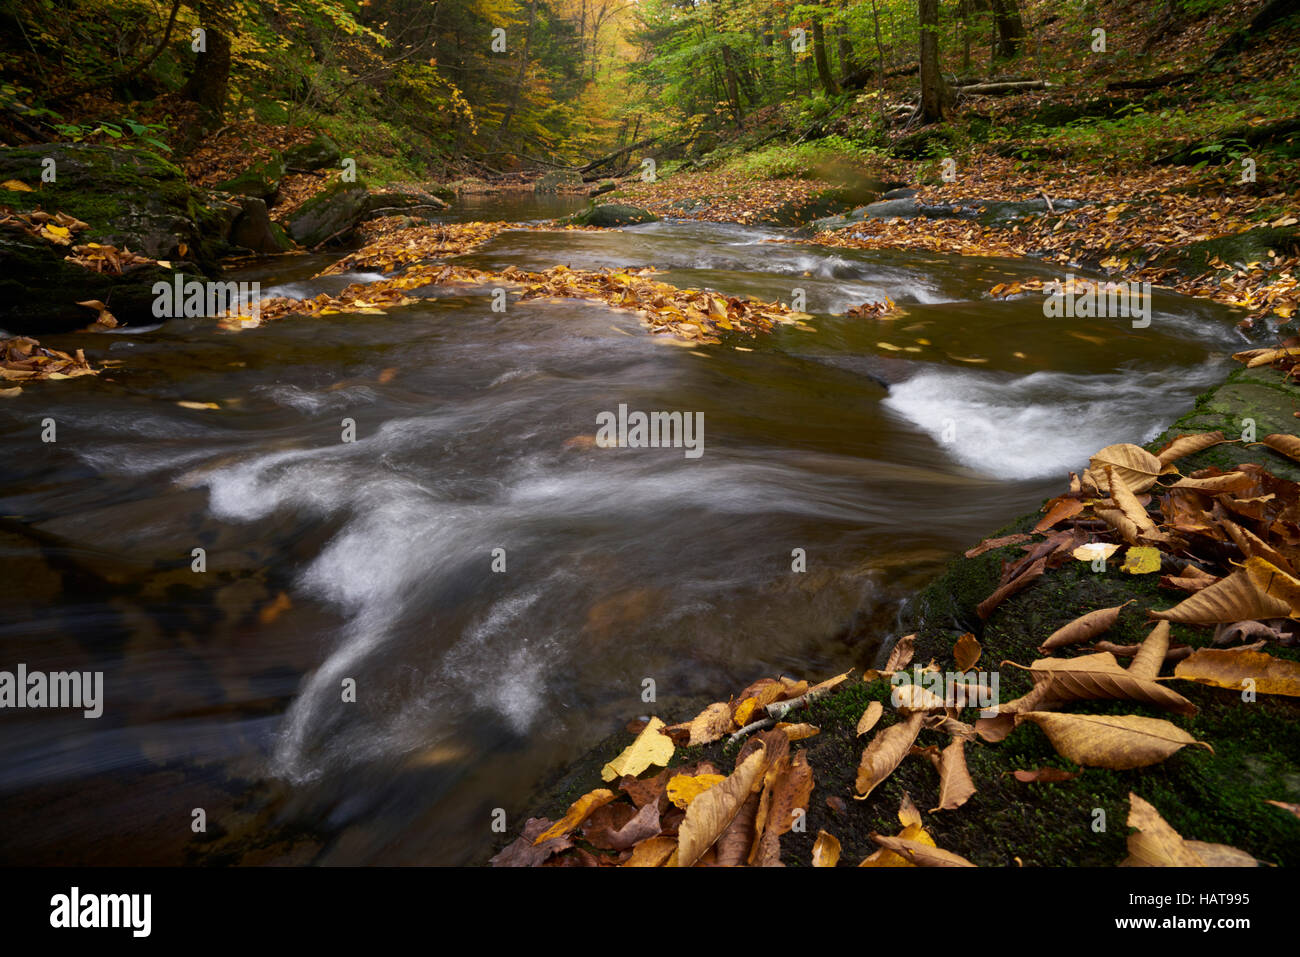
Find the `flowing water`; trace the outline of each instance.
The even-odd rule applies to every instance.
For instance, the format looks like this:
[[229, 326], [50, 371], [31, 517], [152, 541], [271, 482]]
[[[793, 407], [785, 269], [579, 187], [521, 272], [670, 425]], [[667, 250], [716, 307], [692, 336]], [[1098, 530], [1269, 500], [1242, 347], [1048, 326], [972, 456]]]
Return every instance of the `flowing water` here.
[[[664, 281], [787, 302], [802, 288], [813, 326], [696, 350], [645, 333], [634, 315], [579, 301], [515, 303], [498, 313], [485, 290], [450, 289], [387, 314], [287, 319], [233, 335], [197, 319], [112, 334], [52, 337], [45, 343], [123, 362], [100, 377], [41, 384], [0, 403], [0, 669], [103, 671], [104, 716], [43, 709], [0, 712], [0, 861], [21, 862], [464, 863], [483, 859], [495, 807], [518, 829], [529, 793], [557, 769], [630, 720], [652, 711], [676, 718], [765, 674], [816, 678], [873, 662], [906, 600], [954, 555], [1052, 494], [1104, 444], [1149, 440], [1221, 375], [1240, 339], [1220, 307], [1157, 294], [1149, 329], [1118, 319], [1044, 319], [1041, 297], [993, 302], [985, 292], [997, 282], [1053, 275], [1037, 263], [768, 243], [779, 230], [668, 221], [619, 232], [505, 232], [464, 261], [482, 268], [657, 266]], [[703, 413], [703, 450], [592, 448], [598, 413], [628, 410]], [[251, 266], [235, 278], [261, 281], [264, 294], [311, 295], [375, 275], [311, 279], [332, 257], [318, 255]], [[491, 206], [459, 211], [461, 218], [527, 218], [561, 213], [564, 200], [547, 207]], [[884, 323], [829, 315], [889, 295], [904, 311]], [[56, 420], [57, 442], [40, 441], [44, 418]], [[792, 572], [794, 549], [806, 553], [807, 572]], [[645, 679], [653, 679], [657, 703], [642, 703]], [[192, 830], [195, 808], [205, 811], [207, 832]], [[193, 571], [194, 548], [204, 549], [206, 572]], [[355, 442], [341, 441], [345, 418], [355, 422]]]

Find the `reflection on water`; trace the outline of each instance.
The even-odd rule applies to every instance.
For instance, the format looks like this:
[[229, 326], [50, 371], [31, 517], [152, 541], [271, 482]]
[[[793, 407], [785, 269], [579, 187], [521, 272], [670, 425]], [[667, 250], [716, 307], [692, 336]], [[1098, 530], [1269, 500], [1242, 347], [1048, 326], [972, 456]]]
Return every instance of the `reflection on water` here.
[[[665, 223], [605, 233], [504, 233], [468, 260], [485, 267], [657, 265], [667, 281], [786, 300], [803, 288], [816, 327], [697, 351], [645, 335], [633, 315], [582, 302], [515, 302], [494, 314], [488, 293], [454, 291], [386, 314], [290, 319], [232, 336], [194, 319], [113, 337], [69, 336], [50, 344], [124, 360], [110, 375], [34, 387], [0, 406], [5, 465], [0, 490], [0, 668], [103, 670], [106, 712], [94, 721], [58, 711], [8, 711], [0, 728], [0, 859], [7, 862], [456, 863], [482, 859], [493, 807], [518, 816], [537, 782], [645, 709], [642, 680], [655, 679], [659, 713], [670, 717], [767, 673], [816, 677], [872, 662], [905, 597], [955, 553], [1048, 496], [1103, 443], [1147, 440], [1219, 374], [1236, 335], [1215, 306], [1158, 296], [1151, 328], [1136, 331], [1117, 321], [1043, 319], [1040, 299], [992, 302], [982, 294], [996, 282], [1049, 274], [1035, 264], [770, 244], [777, 232], [704, 224]], [[627, 408], [704, 413], [705, 455], [689, 460], [677, 449], [593, 449], [598, 413]], [[311, 281], [323, 257], [261, 266], [262, 285], [311, 296], [338, 279]], [[826, 315], [886, 294], [905, 306], [892, 321], [847, 320]], [[58, 442], [40, 442], [40, 420], [57, 418]], [[193, 808], [206, 808], [209, 833], [190, 831]], [[808, 553], [807, 573], [790, 572], [794, 548]], [[217, 402], [219, 410], [184, 408], [179, 402]]]

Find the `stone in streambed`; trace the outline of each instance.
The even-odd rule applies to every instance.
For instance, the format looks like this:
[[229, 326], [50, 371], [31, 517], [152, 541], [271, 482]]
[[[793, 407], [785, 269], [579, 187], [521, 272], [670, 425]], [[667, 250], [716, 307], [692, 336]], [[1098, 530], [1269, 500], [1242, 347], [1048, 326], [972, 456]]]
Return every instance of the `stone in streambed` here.
[[572, 216], [562, 222], [581, 226], [612, 227], [634, 225], [656, 222], [660, 218], [644, 209], [630, 205], [616, 204], [601, 204]]

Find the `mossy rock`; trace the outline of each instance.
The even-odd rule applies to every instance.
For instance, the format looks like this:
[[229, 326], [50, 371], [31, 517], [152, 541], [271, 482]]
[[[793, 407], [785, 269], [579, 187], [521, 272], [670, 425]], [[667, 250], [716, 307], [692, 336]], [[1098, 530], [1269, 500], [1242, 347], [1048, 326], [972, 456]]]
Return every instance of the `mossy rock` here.
[[658, 221], [659, 217], [642, 208], [624, 204], [600, 204], [569, 217], [565, 222], [583, 226], [614, 227], [645, 224]]
[[1216, 258], [1234, 268], [1241, 268], [1250, 263], [1268, 261], [1272, 250], [1283, 256], [1300, 249], [1300, 226], [1284, 227], [1259, 227], [1234, 235], [1196, 242], [1156, 258], [1154, 264], [1160, 267], [1173, 266], [1188, 275], [1198, 275], [1214, 269], [1209, 262]]
[[[198, 224], [205, 215], [202, 195], [191, 188], [180, 168], [152, 152], [137, 148], [58, 143], [0, 149], [0, 181], [15, 179], [34, 187], [32, 192], [0, 190], [0, 203], [24, 212], [39, 208], [52, 213], [60, 210], [86, 222], [91, 229], [78, 237], [81, 242], [94, 241], [165, 260], [194, 259], [206, 266], [215, 265], [214, 250]], [[53, 159], [54, 183], [41, 181], [44, 160]], [[182, 243], [188, 252], [180, 253]]]
[[328, 240], [341, 241], [346, 239], [367, 214], [370, 192], [364, 183], [337, 180], [321, 192], [307, 200], [284, 220], [285, 229], [293, 240], [309, 248], [322, 244]]
[[280, 181], [285, 174], [286, 162], [281, 154], [276, 153], [269, 159], [256, 163], [235, 177], [216, 185], [216, 189], [234, 194], [254, 197], [269, 201], [276, 195]]
[[309, 172], [337, 165], [341, 158], [341, 150], [335, 142], [324, 134], [320, 134], [307, 143], [292, 147], [285, 151], [283, 158], [283, 166], [292, 171]]
[[294, 244], [285, 231], [280, 225], [270, 220], [265, 202], [258, 198], [245, 196], [238, 199], [240, 212], [231, 229], [229, 238], [232, 245], [254, 252], [272, 254], [291, 250]]

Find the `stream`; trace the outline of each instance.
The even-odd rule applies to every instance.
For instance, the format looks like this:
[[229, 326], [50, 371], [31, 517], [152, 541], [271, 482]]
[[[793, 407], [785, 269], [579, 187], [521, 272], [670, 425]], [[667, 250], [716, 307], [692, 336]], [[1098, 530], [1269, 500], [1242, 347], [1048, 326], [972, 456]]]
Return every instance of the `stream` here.
[[[156, 328], [42, 338], [44, 344], [122, 363], [98, 377], [44, 383], [0, 404], [0, 669], [103, 671], [104, 713], [94, 720], [63, 708], [0, 713], [0, 863], [177, 863], [466, 864], [485, 859], [493, 810], [503, 807], [516, 834], [538, 785], [626, 722], [651, 712], [678, 721], [762, 676], [822, 677], [873, 664], [907, 600], [956, 554], [1055, 493], [1105, 444], [1149, 441], [1223, 375], [1241, 341], [1224, 307], [1157, 292], [1150, 327], [1135, 330], [1127, 320], [1044, 318], [1041, 295], [996, 302], [986, 294], [996, 283], [1058, 275], [1034, 262], [771, 243], [783, 230], [668, 221], [603, 232], [505, 232], [459, 261], [482, 269], [655, 266], [663, 282], [787, 302], [802, 288], [812, 330], [781, 326], [771, 336], [694, 348], [647, 334], [633, 314], [578, 300], [516, 302], [495, 313], [487, 290], [450, 287], [386, 314], [288, 318], [232, 335], [201, 319], [176, 319]], [[703, 455], [676, 448], [594, 449], [598, 413], [631, 410], [703, 413]], [[338, 256], [313, 255], [252, 264], [229, 278], [260, 281], [263, 295], [312, 296], [376, 274], [310, 278]], [[559, 215], [575, 201], [527, 199], [465, 206], [451, 218], [520, 220]], [[830, 315], [886, 295], [903, 309], [885, 322]], [[57, 422], [57, 442], [40, 441], [44, 418]], [[806, 554], [806, 572], [792, 572], [794, 549]], [[355, 422], [355, 442], [341, 441], [345, 418]]]

